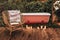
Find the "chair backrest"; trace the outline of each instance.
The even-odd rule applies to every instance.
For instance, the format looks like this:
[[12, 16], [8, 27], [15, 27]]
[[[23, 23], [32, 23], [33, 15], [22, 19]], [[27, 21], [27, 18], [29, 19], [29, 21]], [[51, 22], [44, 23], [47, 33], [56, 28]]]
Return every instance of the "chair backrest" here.
[[8, 10], [9, 17], [9, 21], [10, 25], [18, 24], [22, 21], [21, 20], [20, 10]]

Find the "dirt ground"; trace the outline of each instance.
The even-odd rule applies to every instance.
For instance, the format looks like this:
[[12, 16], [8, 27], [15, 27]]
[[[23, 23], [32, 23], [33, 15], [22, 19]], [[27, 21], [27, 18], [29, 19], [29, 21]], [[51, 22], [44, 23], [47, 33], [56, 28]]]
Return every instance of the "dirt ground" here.
[[29, 29], [23, 29], [17, 30], [12, 32], [10, 36], [10, 31], [5, 29], [6, 28], [1, 27], [3, 28], [0, 28], [0, 40], [60, 40], [60, 28], [48, 28], [44, 30], [42, 29], [35, 29], [37, 28]]

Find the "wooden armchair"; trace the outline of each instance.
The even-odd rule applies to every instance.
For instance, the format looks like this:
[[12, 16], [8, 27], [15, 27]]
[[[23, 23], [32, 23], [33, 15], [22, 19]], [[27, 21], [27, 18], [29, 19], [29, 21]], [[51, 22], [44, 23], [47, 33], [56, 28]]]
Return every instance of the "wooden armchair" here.
[[[22, 22], [19, 22], [19, 24], [14, 25], [16, 24], [12, 25], [11, 25], [9, 21], [10, 21], [9, 18], [9, 13], [7, 11], [3, 11], [2, 13], [2, 17], [4, 22], [6, 25], [6, 29], [10, 30], [11, 32], [15, 30], [19, 27], [23, 27], [22, 23], [23, 24]], [[20, 18], [20, 20], [21, 20], [21, 19]]]

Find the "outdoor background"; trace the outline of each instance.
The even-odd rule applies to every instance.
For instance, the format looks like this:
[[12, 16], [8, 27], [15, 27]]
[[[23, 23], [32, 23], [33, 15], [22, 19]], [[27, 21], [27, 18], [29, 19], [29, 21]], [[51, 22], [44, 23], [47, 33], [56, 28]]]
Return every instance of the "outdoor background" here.
[[[2, 13], [1, 15], [2, 11], [11, 10], [20, 10], [22, 14], [23, 13], [30, 13], [43, 12], [47, 12], [51, 14], [52, 14], [52, 12], [53, 0], [43, 0], [45, 1], [39, 0], [0, 0], [0, 26], [4, 26], [3, 20], [2, 17]], [[50, 19], [51, 20], [51, 16]], [[51, 22], [52, 21], [50, 21], [50, 22]]]

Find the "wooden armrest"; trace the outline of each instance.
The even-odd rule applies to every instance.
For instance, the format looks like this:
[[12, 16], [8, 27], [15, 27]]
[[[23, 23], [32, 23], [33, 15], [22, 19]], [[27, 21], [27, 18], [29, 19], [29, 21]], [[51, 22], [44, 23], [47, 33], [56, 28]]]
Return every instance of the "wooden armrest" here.
[[3, 20], [6, 25], [9, 25], [8, 19], [5, 13], [3, 12], [2, 11], [2, 16]]

